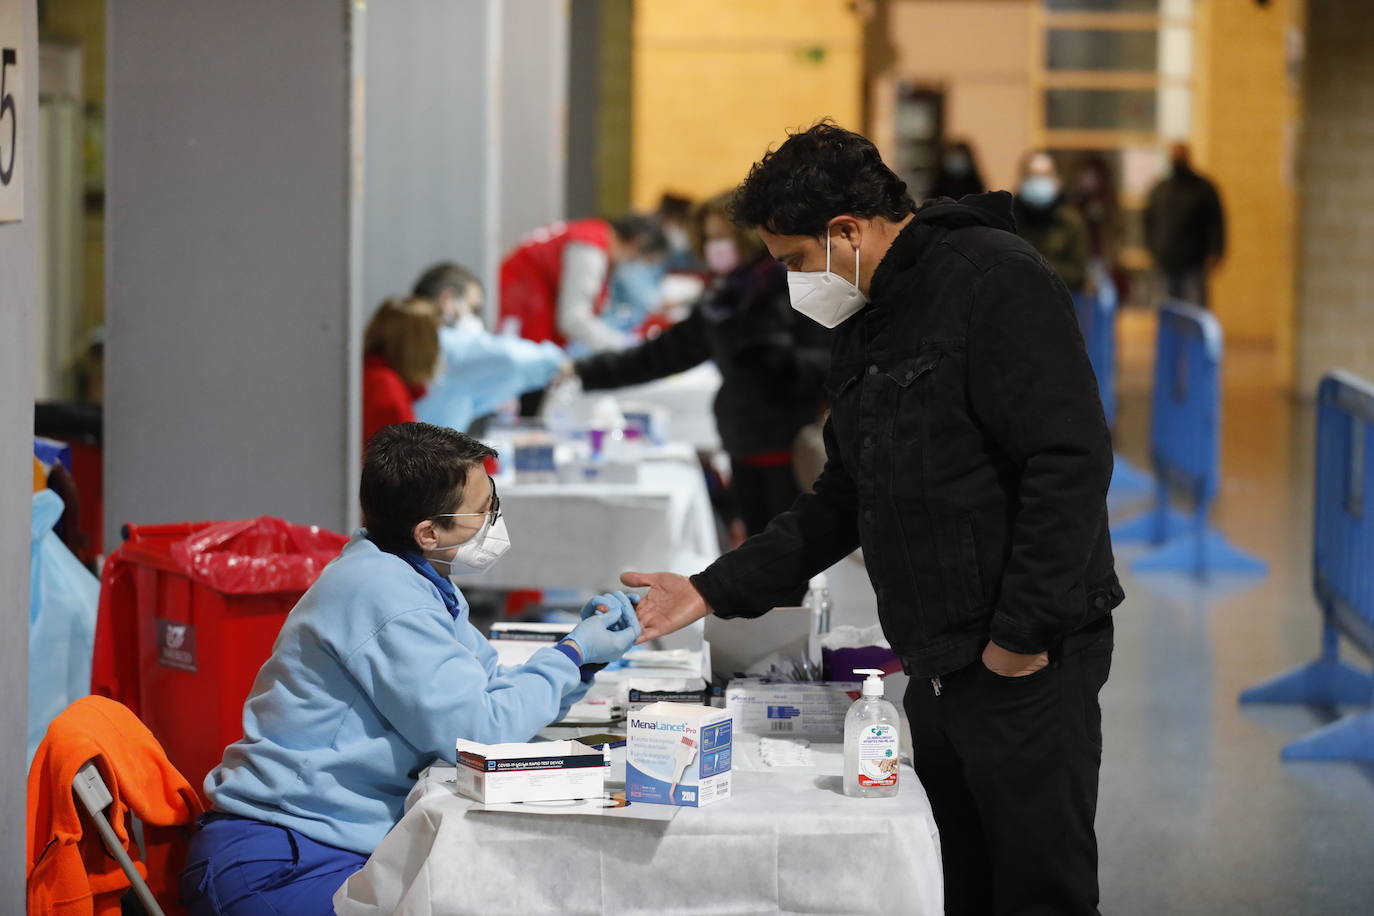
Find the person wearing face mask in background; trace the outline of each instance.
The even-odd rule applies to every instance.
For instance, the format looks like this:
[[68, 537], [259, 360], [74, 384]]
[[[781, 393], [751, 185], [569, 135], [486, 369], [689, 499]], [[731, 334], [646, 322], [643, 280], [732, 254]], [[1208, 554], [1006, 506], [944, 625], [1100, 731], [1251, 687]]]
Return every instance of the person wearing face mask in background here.
[[436, 304], [444, 325], [437, 331], [442, 358], [440, 371], [429, 384], [426, 393], [414, 405], [416, 419], [469, 432], [475, 422], [499, 409], [502, 405], [530, 391], [542, 391], [557, 376], [567, 360], [561, 348], [550, 341], [536, 342], [488, 331], [483, 322], [484, 291], [479, 279], [468, 270], [451, 262], [444, 262], [428, 268], [415, 283], [413, 294]]
[[829, 333], [796, 314], [789, 306], [786, 273], [769, 255], [756, 233], [733, 225], [728, 216], [729, 194], [707, 200], [692, 212], [689, 229], [695, 250], [712, 274], [709, 287], [687, 318], [635, 348], [583, 358], [572, 365], [585, 390], [600, 390], [639, 384], [681, 372], [713, 359], [723, 377], [714, 405], [717, 427], [732, 468], [732, 495], [748, 534], [760, 533], [769, 520], [792, 504], [799, 492], [792, 470], [792, 447], [798, 431], [816, 418], [823, 398], [822, 383], [829, 365]]
[[657, 218], [662, 229], [667, 246], [667, 252], [663, 266], [667, 272], [700, 272], [706, 268], [692, 246], [690, 224], [693, 207], [692, 198], [666, 191], [661, 197], [657, 212]]
[[1113, 608], [1122, 602], [1107, 525], [1106, 494], [1113, 464], [1109, 433], [1068, 290], [1030, 245], [1015, 234], [1010, 194], [1002, 192], [929, 202], [919, 209], [869, 140], [826, 121], [793, 135], [755, 164], [735, 196], [735, 221], [756, 228], [772, 255], [787, 267], [793, 307], [835, 331], [830, 375], [831, 414], [824, 431], [827, 461], [813, 488], [759, 534], [691, 578], [669, 573], [625, 573], [624, 585], [651, 588], [636, 608], [648, 640], [707, 616], [757, 617], [782, 604], [803, 583], [861, 546], [885, 636], [911, 679], [904, 703], [913, 732], [914, 764], [940, 831], [947, 913], [1097, 914], [1098, 890], [1094, 819], [1102, 744], [1098, 694], [1110, 671]]
[[1015, 203], [1015, 219], [1018, 232], [1042, 254], [1073, 294], [1087, 290], [1089, 283], [1088, 265], [1089, 253], [1087, 229], [1081, 216], [1065, 199], [1058, 170], [1052, 157], [1044, 151], [1031, 151], [1022, 158], [1021, 177]]
[[180, 885], [191, 916], [289, 913], [299, 916], [332, 913], [331, 897], [397, 822], [418, 771], [435, 761], [454, 762], [457, 738], [486, 743], [527, 742], [584, 694], [593, 668], [617, 660], [641, 634], [630, 597], [614, 591], [588, 601], [583, 619], [561, 644], [538, 650], [525, 665], [500, 667], [495, 651], [468, 619], [468, 607], [456, 579], [488, 569], [510, 545], [495, 486], [483, 467], [496, 453], [460, 432], [423, 423], [387, 426], [371, 440], [361, 473], [360, 496], [364, 525], [290, 612], [244, 706], [244, 739], [229, 746], [203, 786], [212, 806], [192, 840]]
[[935, 177], [927, 193], [928, 198], [946, 197], [957, 200], [967, 195], [983, 193], [986, 189], [972, 146], [966, 140], [957, 140], [947, 144], [942, 151]]

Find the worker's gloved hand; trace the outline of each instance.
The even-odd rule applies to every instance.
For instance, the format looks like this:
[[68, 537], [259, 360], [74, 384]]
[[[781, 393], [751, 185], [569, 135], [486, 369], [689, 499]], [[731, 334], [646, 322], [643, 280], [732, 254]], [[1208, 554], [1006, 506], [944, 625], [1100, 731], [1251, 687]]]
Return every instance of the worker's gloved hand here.
[[[609, 613], [619, 609], [626, 609], [630, 611], [630, 616], [635, 618], [634, 609], [640, 599], [640, 595], [618, 591], [601, 594], [593, 598], [586, 603], [581, 610], [580, 615], [584, 621], [598, 613]], [[623, 625], [617, 625], [616, 630], [623, 629]]]
[[583, 664], [608, 664], [618, 659], [635, 644], [642, 630], [632, 604], [625, 595], [603, 595], [593, 600], [609, 607], [606, 613], [597, 613], [594, 606], [592, 614], [577, 625], [565, 640], [578, 648]]

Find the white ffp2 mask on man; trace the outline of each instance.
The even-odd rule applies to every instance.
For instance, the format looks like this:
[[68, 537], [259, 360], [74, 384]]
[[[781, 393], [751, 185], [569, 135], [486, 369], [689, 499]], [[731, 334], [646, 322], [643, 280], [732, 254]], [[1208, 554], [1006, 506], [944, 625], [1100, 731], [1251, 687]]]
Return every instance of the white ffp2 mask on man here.
[[859, 249], [855, 249], [855, 279], [852, 283], [830, 271], [831, 243], [827, 233], [827, 258], [825, 271], [787, 272], [791, 307], [827, 328], [833, 329], [856, 313], [866, 304], [867, 300], [857, 286], [859, 275]]

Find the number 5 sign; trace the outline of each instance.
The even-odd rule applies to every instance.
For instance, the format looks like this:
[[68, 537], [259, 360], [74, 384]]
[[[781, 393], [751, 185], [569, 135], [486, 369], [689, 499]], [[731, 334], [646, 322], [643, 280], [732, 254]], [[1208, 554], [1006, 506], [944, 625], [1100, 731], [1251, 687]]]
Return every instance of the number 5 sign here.
[[27, 61], [21, 57], [23, 30], [22, 12], [24, 0], [0, 0], [0, 222], [19, 221], [23, 216], [23, 162], [21, 152], [23, 131], [29, 129], [25, 120], [30, 114], [21, 106], [24, 99], [22, 73]]

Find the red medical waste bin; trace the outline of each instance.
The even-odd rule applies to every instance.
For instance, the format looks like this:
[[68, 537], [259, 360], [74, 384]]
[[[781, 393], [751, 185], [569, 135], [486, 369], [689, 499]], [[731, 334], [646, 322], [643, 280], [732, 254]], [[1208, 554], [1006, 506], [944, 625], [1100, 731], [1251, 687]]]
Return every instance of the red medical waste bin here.
[[242, 737], [242, 708], [257, 673], [270, 654], [283, 620], [323, 567], [347, 541], [342, 535], [268, 518], [235, 522], [207, 522], [125, 527], [126, 542], [107, 560], [96, 641], [92, 691], [122, 701], [137, 713], [161, 743], [172, 763], [198, 790], [227, 745]]

